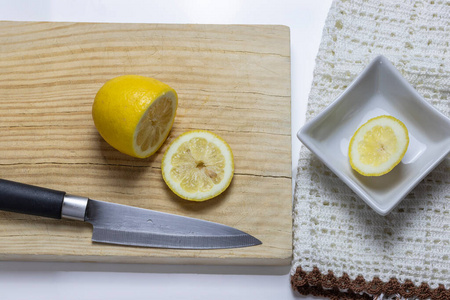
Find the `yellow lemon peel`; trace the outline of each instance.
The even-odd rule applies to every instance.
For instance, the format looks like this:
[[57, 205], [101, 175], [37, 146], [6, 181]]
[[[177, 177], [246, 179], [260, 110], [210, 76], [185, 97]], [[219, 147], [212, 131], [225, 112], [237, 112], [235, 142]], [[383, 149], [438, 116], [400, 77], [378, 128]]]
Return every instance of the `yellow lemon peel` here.
[[97, 130], [107, 143], [121, 152], [134, 157], [143, 158], [151, 156], [159, 149], [167, 137], [174, 122], [178, 101], [177, 93], [170, 86], [152, 78], [136, 75], [123, 75], [107, 81], [99, 90], [95, 98], [92, 108], [92, 115]]

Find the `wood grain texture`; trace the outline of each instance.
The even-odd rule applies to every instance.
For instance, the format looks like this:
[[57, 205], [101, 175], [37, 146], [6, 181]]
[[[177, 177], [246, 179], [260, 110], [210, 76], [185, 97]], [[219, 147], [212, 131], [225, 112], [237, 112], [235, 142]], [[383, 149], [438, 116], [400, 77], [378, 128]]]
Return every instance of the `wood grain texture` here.
[[[290, 264], [292, 243], [291, 204], [290, 44], [289, 29], [283, 26], [257, 26], [62, 23], [31, 22], [0, 22], [0, 178], [66, 191], [72, 194], [193, 217], [226, 224], [252, 234], [264, 243], [259, 246], [236, 249], [214, 250], [170, 250], [120, 246], [91, 243], [92, 229], [89, 224], [65, 220], [55, 220], [0, 211], [0, 259], [13, 260], [87, 261], [106, 262], [250, 264], [273, 265]], [[125, 74], [137, 74], [156, 78], [172, 86], [179, 94], [179, 105], [174, 125], [167, 141], [157, 153], [148, 159], [135, 159], [120, 153], [108, 145], [96, 131], [91, 115], [91, 108], [96, 92], [108, 79]], [[235, 176], [229, 188], [217, 198], [201, 203], [185, 201], [174, 195], [163, 183], [160, 167], [162, 156], [170, 142], [180, 134], [191, 129], [207, 129], [219, 134], [231, 145], [235, 158]]]

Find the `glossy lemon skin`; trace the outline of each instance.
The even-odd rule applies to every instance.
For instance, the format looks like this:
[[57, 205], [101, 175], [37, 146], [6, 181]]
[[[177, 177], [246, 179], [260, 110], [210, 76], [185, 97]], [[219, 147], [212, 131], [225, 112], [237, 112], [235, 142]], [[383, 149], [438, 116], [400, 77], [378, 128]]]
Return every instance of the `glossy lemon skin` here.
[[[121, 152], [134, 157], [141, 157], [135, 150], [133, 146], [136, 128], [143, 115], [156, 99], [168, 93], [174, 95], [176, 101], [175, 106], [178, 99], [176, 91], [166, 84], [155, 79], [137, 75], [124, 75], [112, 79], [108, 81], [100, 88], [95, 97], [92, 109], [92, 115], [96, 128], [105, 141], [113, 147]], [[168, 126], [172, 127], [174, 119], [173, 118]], [[145, 156], [147, 157], [153, 154], [156, 150]]]

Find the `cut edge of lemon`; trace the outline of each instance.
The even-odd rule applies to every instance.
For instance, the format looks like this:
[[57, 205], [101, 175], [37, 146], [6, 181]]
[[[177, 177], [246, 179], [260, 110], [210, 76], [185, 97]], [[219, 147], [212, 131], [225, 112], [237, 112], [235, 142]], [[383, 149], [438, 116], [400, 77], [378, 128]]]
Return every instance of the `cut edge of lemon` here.
[[154, 99], [142, 115], [136, 127], [133, 137], [133, 151], [135, 152], [135, 156], [139, 158], [145, 158], [151, 156], [159, 149], [166, 139], [173, 125], [178, 104], [176, 92], [168, 90]]
[[[404, 123], [394, 117], [387, 115], [382, 115], [371, 119], [359, 127], [352, 137], [350, 141], [348, 155], [350, 164], [353, 169], [360, 174], [366, 176], [380, 176], [388, 173], [401, 162], [407, 150], [409, 143], [409, 136], [407, 128]], [[358, 149], [358, 144], [363, 141], [367, 133], [371, 133], [370, 131], [377, 126], [386, 127], [386, 126], [391, 128], [397, 140], [397, 143], [399, 150], [391, 154], [387, 160], [377, 165], [366, 164], [361, 162], [361, 155]]]
[[[232, 151], [229, 145], [219, 136], [212, 132], [205, 130], [193, 130], [184, 133], [179, 136], [170, 144], [163, 157], [161, 169], [163, 178], [169, 188], [178, 196], [186, 200], [201, 202], [214, 198], [224, 192], [229, 186], [232, 180], [234, 173], [234, 160]], [[223, 178], [219, 183], [214, 185], [209, 191], [205, 192], [198, 191], [193, 193], [185, 190], [172, 178], [170, 173], [173, 167], [172, 162], [172, 158], [183, 143], [187, 142], [196, 137], [204, 138], [209, 142], [211, 142], [219, 148], [226, 161], [225, 165]]]

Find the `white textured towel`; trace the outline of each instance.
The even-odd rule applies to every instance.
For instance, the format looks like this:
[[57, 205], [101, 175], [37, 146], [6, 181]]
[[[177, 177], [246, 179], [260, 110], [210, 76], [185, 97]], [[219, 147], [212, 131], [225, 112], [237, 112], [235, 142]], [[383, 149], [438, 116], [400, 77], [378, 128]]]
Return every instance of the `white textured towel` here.
[[[336, 299], [372, 297], [368, 295], [397, 295], [410, 299], [450, 299], [450, 158], [448, 157], [434, 170], [387, 216], [380, 216], [368, 206], [306, 148], [302, 147], [299, 160], [294, 205], [294, 253], [291, 273], [293, 288], [303, 294], [314, 294], [327, 296]], [[425, 99], [446, 116], [450, 116], [450, 1], [419, 1], [335, 0], [326, 21], [316, 64], [306, 117], [308, 121], [329, 105], [353, 80], [374, 57], [381, 54], [388, 58], [401, 73]]]

